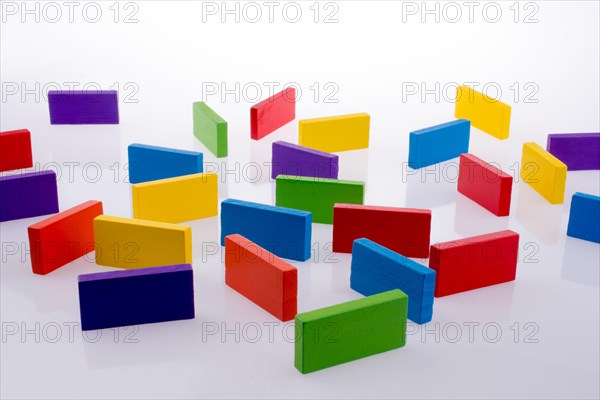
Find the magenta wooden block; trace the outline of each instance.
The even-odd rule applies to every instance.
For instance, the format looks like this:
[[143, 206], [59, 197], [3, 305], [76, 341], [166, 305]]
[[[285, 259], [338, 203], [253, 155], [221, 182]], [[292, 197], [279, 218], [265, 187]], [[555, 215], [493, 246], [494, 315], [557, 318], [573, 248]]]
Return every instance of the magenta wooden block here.
[[118, 99], [118, 92], [113, 90], [100, 91], [96, 90], [83, 90], [77, 91], [66, 90], [62, 91], [49, 91], [48, 96], [51, 124], [119, 124]]
[[51, 214], [59, 212], [56, 175], [54, 171], [43, 171], [12, 175], [0, 177], [0, 222]]
[[282, 141], [273, 142], [272, 149], [272, 178], [274, 179], [279, 175], [285, 175], [315, 177], [337, 179], [338, 177], [338, 162], [339, 158], [337, 155]]
[[583, 170], [600, 170], [600, 133], [575, 133], [573, 134], [549, 134], [547, 140], [547, 151], [567, 165], [568, 171]]

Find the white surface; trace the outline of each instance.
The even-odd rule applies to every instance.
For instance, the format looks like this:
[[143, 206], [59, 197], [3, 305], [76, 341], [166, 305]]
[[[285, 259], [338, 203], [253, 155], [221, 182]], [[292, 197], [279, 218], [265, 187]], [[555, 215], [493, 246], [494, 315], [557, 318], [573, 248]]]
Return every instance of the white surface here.
[[[206, 255], [219, 241], [219, 217], [192, 222], [197, 315], [195, 320], [140, 326], [138, 330], [104, 330], [98, 342], [80, 333], [76, 280], [77, 274], [109, 270], [83, 258], [44, 277], [31, 274], [26, 227], [44, 217], [2, 223], [1, 312], [2, 327], [1, 390], [2, 398], [145, 398], [190, 397], [399, 398], [472, 397], [599, 398], [599, 245], [565, 237], [571, 194], [576, 191], [600, 194], [599, 171], [568, 173], [566, 204], [551, 206], [522, 182], [514, 183], [511, 217], [497, 218], [456, 193], [454, 181], [455, 161], [440, 165], [437, 174], [407, 176], [408, 131], [453, 120], [452, 98], [409, 96], [403, 101], [402, 90], [424, 81], [429, 89], [452, 82], [497, 83], [502, 89], [502, 100], [513, 107], [510, 140], [500, 142], [473, 128], [470, 152], [497, 163], [514, 176], [523, 141], [535, 141], [544, 146], [547, 133], [599, 131], [599, 8], [597, 2], [536, 2], [538, 24], [513, 23], [512, 2], [498, 2], [504, 16], [495, 24], [484, 21], [481, 12], [455, 23], [409, 16], [403, 24], [401, 2], [336, 2], [338, 24], [313, 23], [312, 2], [298, 2], [304, 13], [299, 23], [288, 23], [276, 12], [275, 22], [235, 23], [231, 15], [226, 23], [211, 15], [204, 24], [200, 2], [136, 2], [138, 24], [113, 23], [112, 2], [100, 3], [104, 17], [96, 24], [86, 22], [76, 10], [73, 24], [65, 17], [56, 23], [5, 14], [1, 30], [1, 130], [28, 128], [32, 132], [34, 159], [41, 166], [60, 170], [60, 206], [63, 210], [89, 199], [103, 200], [107, 215], [131, 216], [129, 184], [125, 183], [126, 145], [136, 142], [204, 151], [206, 161], [221, 174], [220, 196], [273, 203], [273, 188], [264, 165], [261, 178], [254, 182], [255, 164], [269, 163], [272, 140], [296, 141], [297, 121], [257, 143], [249, 140], [249, 101], [229, 95], [224, 103], [217, 95], [206, 101], [229, 122], [230, 158], [217, 161], [192, 137], [191, 103], [202, 99], [203, 82], [247, 85], [249, 97], [255, 81], [267, 96], [266, 82], [298, 82], [303, 93], [297, 107], [297, 119], [365, 111], [372, 115], [370, 150], [340, 154], [340, 178], [367, 180], [366, 204], [431, 208], [433, 212], [432, 243], [510, 228], [521, 234], [518, 274], [515, 282], [435, 300], [434, 320], [426, 326], [411, 326], [406, 347], [304, 376], [293, 368], [293, 344], [283, 336], [292, 330], [225, 286], [220, 254]], [[34, 95], [9, 95], [10, 82], [33, 89], [38, 81], [40, 90], [49, 82], [97, 83], [105, 88], [121, 86], [120, 126], [49, 126], [47, 101]], [[349, 254], [331, 254], [331, 226], [313, 224], [314, 260], [298, 264], [300, 312], [361, 297], [349, 288]], [[337, 86], [336, 103], [324, 102], [328, 81]], [[536, 103], [524, 102], [523, 96], [537, 87]], [[321, 92], [316, 102], [310, 87], [317, 82]], [[516, 81], [521, 91], [517, 100], [510, 88]], [[534, 10], [520, 5], [520, 19]], [[221, 337], [224, 328], [239, 333], [238, 343], [233, 332]], [[262, 337], [253, 344], [257, 323]], [[94, 182], [97, 164], [102, 167], [101, 176]], [[458, 324], [463, 335], [453, 344]], [[122, 102], [128, 93], [138, 103]], [[498, 326], [503, 336], [492, 344]], [[121, 17], [134, 9], [121, 6]], [[266, 324], [274, 323], [272, 341]], [[470, 341], [468, 325], [476, 324]], [[78, 163], [69, 176], [69, 163]], [[216, 326], [220, 333], [207, 335]]]

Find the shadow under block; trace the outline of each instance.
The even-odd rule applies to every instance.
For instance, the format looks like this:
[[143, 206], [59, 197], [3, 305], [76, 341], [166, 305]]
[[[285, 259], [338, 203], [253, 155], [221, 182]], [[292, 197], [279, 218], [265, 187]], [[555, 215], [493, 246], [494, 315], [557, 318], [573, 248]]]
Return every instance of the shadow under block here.
[[51, 124], [119, 124], [118, 98], [118, 92], [114, 90], [60, 90], [58, 91], [48, 91], [48, 98]]
[[567, 169], [566, 165], [534, 142], [528, 142], [523, 144], [520, 174], [521, 180], [530, 186], [543, 197], [552, 204], [562, 204], [564, 201], [564, 195], [566, 183]]
[[193, 105], [193, 129], [195, 137], [210, 151], [219, 158], [228, 156], [228, 123], [203, 102], [195, 102]]
[[240, 234], [268, 251], [280, 257], [300, 261], [306, 261], [310, 256], [312, 217], [310, 212], [296, 210], [280, 207], [232, 199], [227, 199], [221, 203], [221, 245], [225, 245], [225, 237], [232, 234]]
[[508, 105], [466, 86], [458, 86], [456, 94], [455, 117], [467, 119], [471, 122], [472, 126], [490, 135], [499, 139], [505, 139], [509, 137], [510, 122], [511, 116], [511, 107]]
[[132, 185], [133, 218], [162, 222], [176, 223], [216, 216], [218, 212], [218, 175], [211, 172], [183, 176], [136, 184]]
[[506, 282], [514, 281], [516, 274], [519, 240], [519, 234], [509, 230], [498, 232], [451, 241], [432, 245], [429, 268], [436, 270], [435, 297], [441, 297]]
[[509, 216], [510, 210], [513, 178], [499, 169], [471, 154], [462, 154], [460, 157], [459, 172], [457, 188], [458, 192], [462, 194], [497, 216]]
[[190, 227], [181, 225], [101, 215], [94, 219], [94, 239], [96, 251], [95, 256], [97, 264], [106, 266], [129, 269], [169, 265], [174, 264], [192, 264], [192, 232]]
[[600, 197], [583, 193], [577, 192], [573, 195], [570, 210], [567, 232], [568, 236], [597, 243], [600, 243]]
[[0, 132], [0, 172], [19, 169], [29, 168], [33, 166], [31, 142], [30, 132], [26, 129]]
[[297, 269], [290, 264], [240, 235], [235, 234], [225, 237], [225, 283], [232, 288], [277, 318], [282, 321], [288, 321], [293, 319], [297, 312], [297, 290], [298, 284]]
[[193, 272], [191, 265], [187, 264], [181, 264], [125, 271], [116, 271], [88, 274], [78, 276], [79, 299], [82, 331], [93, 330], [151, 323], [191, 319], [195, 318], [194, 301]]
[[362, 238], [366, 238], [408, 257], [425, 258], [429, 257], [431, 222], [432, 215], [431, 210], [419, 209], [342, 204], [335, 204], [333, 222], [333, 252], [351, 253], [354, 240]]
[[59, 212], [57, 185], [56, 175], [54, 171], [48, 170], [49, 171], [35, 172], [4, 176], [0, 177], [0, 222], [8, 221], [51, 214]]
[[369, 114], [365, 113], [358, 113], [339, 116], [300, 120], [299, 123], [299, 145], [305, 146], [318, 150], [328, 152], [336, 152], [368, 148], [369, 144], [370, 118]]
[[600, 133], [582, 133], [578, 134], [549, 134], [547, 138], [547, 146], [546, 150], [566, 165], [569, 171], [586, 170], [600, 170]]
[[316, 177], [334, 179], [338, 179], [339, 161], [339, 156], [337, 155], [282, 141], [277, 141], [272, 144], [272, 179], [276, 179], [278, 175], [287, 175]]
[[463, 153], [467, 153], [469, 148], [470, 132], [470, 121], [461, 119], [458, 120], [423, 129], [411, 132], [409, 138], [409, 157], [408, 164], [410, 168], [417, 169], [432, 165], [458, 157]]
[[279, 175], [276, 180], [276, 205], [289, 208], [308, 211], [312, 213], [313, 223], [333, 224], [334, 203], [363, 204], [364, 200], [364, 182], [327, 179], [323, 178], [303, 177], [283, 175]]
[[28, 233], [31, 255], [31, 260], [33, 273], [45, 275], [78, 258], [94, 250], [94, 234], [93, 221], [95, 217], [103, 214], [102, 201], [87, 201], [28, 227]]
[[199, 173], [203, 173], [203, 154], [199, 152], [181, 150], [140, 144], [132, 144], [128, 146], [128, 161], [129, 181], [133, 184]]
[[279, 128], [295, 119], [296, 97], [296, 92], [295, 88], [290, 87], [252, 106], [250, 111], [251, 127], [251, 138], [255, 140], [261, 139]]
[[295, 344], [295, 367], [302, 373], [308, 373], [405, 346], [407, 316], [408, 296], [398, 289], [386, 292], [328, 307], [303, 313], [296, 315], [295, 322], [296, 333]]

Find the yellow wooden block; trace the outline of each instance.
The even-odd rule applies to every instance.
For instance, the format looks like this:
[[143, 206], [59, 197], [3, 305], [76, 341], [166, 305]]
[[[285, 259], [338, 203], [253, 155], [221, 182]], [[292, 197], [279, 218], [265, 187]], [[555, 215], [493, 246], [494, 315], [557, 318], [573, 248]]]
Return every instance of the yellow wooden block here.
[[369, 144], [370, 116], [366, 113], [359, 113], [346, 115], [302, 120], [299, 121], [299, 143], [300, 145], [327, 152], [335, 152], [368, 148]]
[[179, 264], [192, 264], [192, 255], [191, 228], [187, 226], [172, 224], [116, 217], [102, 215], [95, 218], [93, 223], [94, 229], [95, 254], [96, 264], [128, 269]]
[[471, 121], [471, 125], [499, 139], [505, 139], [509, 137], [509, 133], [511, 113], [511, 107], [508, 105], [466, 86], [459, 86], [456, 93], [455, 116], [458, 118], [466, 119]]
[[133, 217], [140, 219], [164, 222], [176, 223], [214, 216], [218, 215], [218, 176], [214, 173], [199, 173], [184, 176], [147, 182], [132, 185]]
[[552, 204], [562, 204], [564, 201], [564, 195], [566, 182], [567, 166], [536, 143], [532, 142], [524, 143], [521, 163], [520, 176], [523, 181], [528, 184], [548, 201]]

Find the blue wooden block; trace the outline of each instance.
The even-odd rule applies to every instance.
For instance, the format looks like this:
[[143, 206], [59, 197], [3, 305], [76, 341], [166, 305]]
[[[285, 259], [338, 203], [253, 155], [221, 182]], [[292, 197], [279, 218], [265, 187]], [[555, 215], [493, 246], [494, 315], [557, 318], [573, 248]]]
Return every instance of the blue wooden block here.
[[352, 289], [366, 296], [384, 292], [395, 289], [399, 289], [409, 296], [408, 311], [408, 318], [412, 321], [419, 324], [428, 322], [432, 319], [433, 309], [435, 280], [436, 272], [398, 253], [365, 238], [354, 240], [352, 251], [352, 255], [350, 285]]
[[55, 171], [47, 171], [35, 172], [11, 175], [0, 177], [0, 222], [40, 216], [59, 212], [57, 185], [57, 179]]
[[600, 197], [583, 193], [575, 192], [572, 198], [567, 233], [567, 235], [573, 237], [597, 243], [600, 243]]
[[198, 152], [182, 150], [139, 144], [135, 143], [128, 146], [128, 158], [129, 180], [132, 183], [139, 183], [175, 177], [203, 172], [203, 154]]
[[458, 120], [435, 126], [411, 132], [409, 144], [409, 167], [416, 169], [439, 163], [445, 161], [458, 157], [464, 153], [468, 153], [470, 134], [470, 121], [463, 119]]
[[227, 199], [221, 203], [221, 245], [225, 245], [225, 236], [232, 234], [240, 234], [260, 246], [280, 257], [300, 261], [306, 261], [310, 256], [312, 217], [310, 212], [232, 199]]
[[195, 315], [194, 306], [193, 271], [190, 264], [175, 265], [81, 275], [78, 278], [80, 309], [82, 330], [91, 330], [150, 323], [189, 319], [193, 319]]

